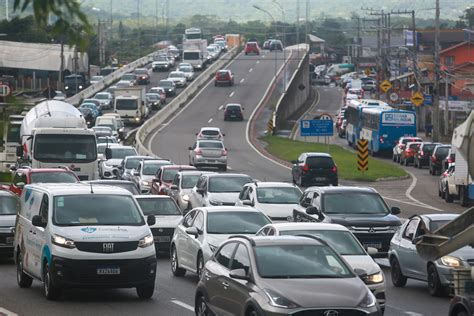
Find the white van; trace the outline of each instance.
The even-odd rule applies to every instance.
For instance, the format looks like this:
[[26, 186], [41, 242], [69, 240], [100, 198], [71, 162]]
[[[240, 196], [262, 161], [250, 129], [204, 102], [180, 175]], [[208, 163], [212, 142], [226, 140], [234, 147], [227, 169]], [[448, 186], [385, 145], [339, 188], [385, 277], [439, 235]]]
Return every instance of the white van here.
[[25, 186], [21, 198], [21, 208], [17, 217], [14, 244], [14, 252], [17, 269], [17, 280], [20, 288], [27, 288], [31, 286], [33, 278], [42, 281], [46, 299], [53, 300], [60, 296], [62, 287], [88, 287], [125, 288], [136, 287], [139, 298], [151, 298], [154, 292], [157, 263], [153, 236], [148, 225], [155, 225], [155, 216], [149, 216], [146, 222], [138, 204], [130, 192], [116, 187], [78, 183], [76, 184], [42, 184]]

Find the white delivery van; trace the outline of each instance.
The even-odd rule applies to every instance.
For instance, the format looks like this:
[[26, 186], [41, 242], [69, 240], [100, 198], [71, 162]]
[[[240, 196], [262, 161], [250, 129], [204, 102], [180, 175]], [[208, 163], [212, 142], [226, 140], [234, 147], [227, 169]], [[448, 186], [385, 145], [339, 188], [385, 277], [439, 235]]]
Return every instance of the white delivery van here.
[[154, 216], [149, 216], [146, 221], [137, 202], [129, 191], [116, 187], [77, 183], [73, 184], [42, 184], [25, 186], [20, 200], [21, 208], [17, 216], [14, 243], [14, 253], [17, 270], [17, 280], [20, 287], [26, 288], [31, 286], [33, 279], [42, 281], [46, 299], [53, 300], [59, 297], [63, 288], [69, 287], [112, 288], [126, 288], [135, 287], [140, 298], [149, 298], [153, 296], [157, 263], [153, 236], [148, 225], [154, 225], [156, 221]]

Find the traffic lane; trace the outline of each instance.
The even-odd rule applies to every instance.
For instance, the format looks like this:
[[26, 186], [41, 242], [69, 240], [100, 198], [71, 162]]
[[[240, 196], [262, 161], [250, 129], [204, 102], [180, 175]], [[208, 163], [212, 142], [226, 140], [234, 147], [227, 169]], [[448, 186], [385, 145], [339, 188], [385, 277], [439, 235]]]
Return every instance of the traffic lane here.
[[[233, 153], [237, 148], [233, 146], [230, 140], [234, 137], [236, 132], [244, 137], [244, 125], [236, 131], [221, 126], [219, 121], [223, 120], [223, 107], [228, 103], [242, 103], [245, 108], [244, 112], [249, 113], [248, 107], [252, 108], [256, 105], [247, 102], [236, 97], [236, 93], [241, 93], [241, 89], [251, 94], [251, 90], [260, 89], [261, 86], [249, 87], [248, 80], [252, 77], [264, 78], [272, 76], [273, 72], [268, 69], [273, 69], [274, 59], [269, 59], [267, 55], [263, 55], [259, 58], [241, 54], [226, 68], [230, 68], [234, 74], [235, 80], [234, 86], [230, 87], [223, 86], [215, 87], [213, 81], [203, 88], [199, 93], [187, 106], [183, 111], [153, 136], [151, 140], [151, 149], [155, 154], [172, 159], [176, 163], [183, 163], [187, 165], [189, 153], [187, 148], [195, 142], [195, 135], [202, 126], [216, 126], [221, 127], [226, 136], [224, 137], [226, 146]], [[229, 158], [229, 165], [232, 165], [232, 158]], [[258, 100], [252, 100], [255, 104]], [[259, 93], [263, 94], [263, 90]]]
[[0, 276], [2, 283], [0, 290], [0, 307], [19, 315], [76, 315], [81, 316], [85, 314], [106, 315], [156, 315], [158, 310], [160, 314], [189, 316], [194, 314], [190, 309], [194, 304], [194, 293], [198, 278], [192, 275], [182, 278], [174, 278], [171, 273], [170, 266], [168, 258], [159, 258], [155, 286], [155, 294], [151, 300], [141, 300], [137, 297], [135, 289], [72, 289], [64, 290], [62, 297], [56, 302], [46, 300], [43, 293], [42, 283], [35, 280], [30, 289], [19, 289], [16, 280], [16, 269], [12, 260], [0, 260]]

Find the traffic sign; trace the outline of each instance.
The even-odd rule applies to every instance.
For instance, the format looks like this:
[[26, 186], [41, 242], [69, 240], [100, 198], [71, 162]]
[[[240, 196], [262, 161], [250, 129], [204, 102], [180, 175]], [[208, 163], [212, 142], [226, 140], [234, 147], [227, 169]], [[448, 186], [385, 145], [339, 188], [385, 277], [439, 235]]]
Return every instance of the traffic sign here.
[[412, 103], [416, 106], [420, 106], [421, 105], [424, 103], [424, 99], [423, 94], [422, 94], [418, 91], [416, 92], [415, 92], [411, 99]]
[[392, 102], [396, 102], [399, 98], [398, 94], [394, 92], [390, 94], [390, 99]]
[[10, 95], [11, 91], [10, 86], [5, 84], [1, 84], [0, 87], [0, 97], [5, 97]]
[[333, 136], [333, 123], [332, 119], [322, 119], [318, 120], [300, 120], [300, 132], [301, 136]]
[[368, 155], [369, 157], [368, 148], [368, 141], [364, 139], [361, 139], [357, 141], [357, 169], [360, 171], [367, 171], [368, 169]]
[[326, 120], [332, 120], [332, 116], [330, 114], [324, 113], [322, 114], [317, 117], [315, 117], [315, 119]]
[[385, 79], [380, 85], [380, 89], [385, 93], [392, 88], [392, 85], [389, 81]]

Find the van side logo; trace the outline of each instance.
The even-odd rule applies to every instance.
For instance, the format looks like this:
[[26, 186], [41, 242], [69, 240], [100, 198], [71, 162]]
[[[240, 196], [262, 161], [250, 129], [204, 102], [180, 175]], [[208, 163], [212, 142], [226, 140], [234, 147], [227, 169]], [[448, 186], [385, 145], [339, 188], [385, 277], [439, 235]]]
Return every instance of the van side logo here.
[[81, 228], [81, 231], [88, 233], [93, 233], [98, 229], [90, 227], [84, 227], [86, 228]]

